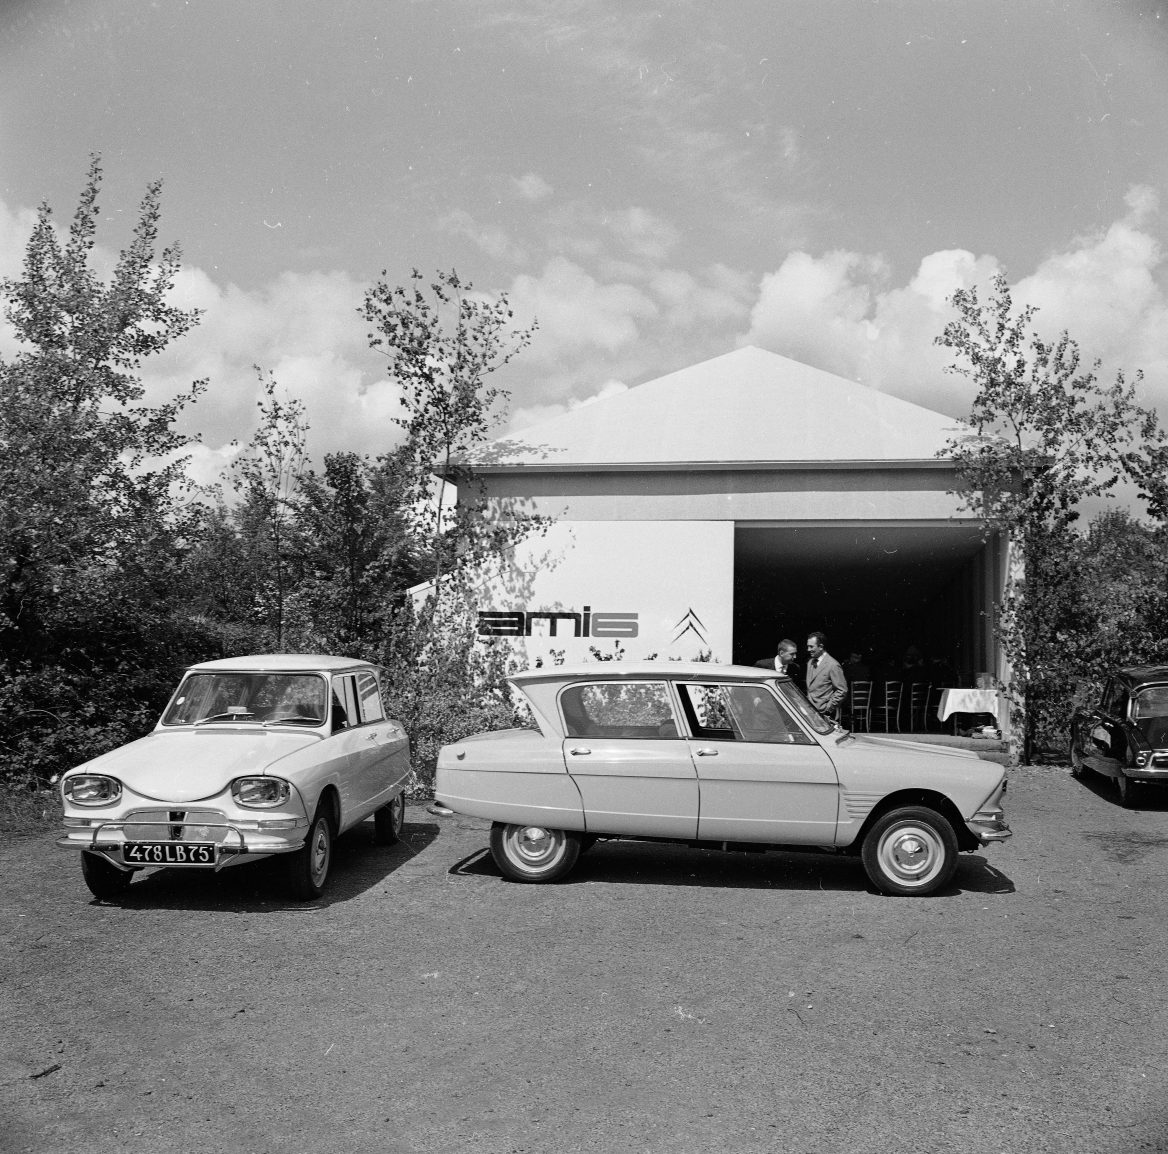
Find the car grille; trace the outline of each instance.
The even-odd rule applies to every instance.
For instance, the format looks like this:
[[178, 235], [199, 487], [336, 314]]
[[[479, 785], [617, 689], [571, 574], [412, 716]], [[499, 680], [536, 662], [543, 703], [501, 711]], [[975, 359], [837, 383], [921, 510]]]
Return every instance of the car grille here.
[[126, 841], [193, 841], [222, 843], [229, 835], [224, 814], [220, 811], [206, 808], [186, 809], [176, 808], [137, 810], [127, 816], [123, 826]]

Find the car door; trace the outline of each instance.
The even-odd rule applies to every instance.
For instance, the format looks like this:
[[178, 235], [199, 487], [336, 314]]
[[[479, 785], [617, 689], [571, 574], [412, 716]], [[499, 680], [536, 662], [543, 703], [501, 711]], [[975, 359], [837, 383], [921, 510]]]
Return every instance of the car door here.
[[700, 802], [698, 836], [701, 840], [823, 845], [834, 844], [839, 802], [839, 781], [830, 758], [765, 684], [708, 682], [678, 684], [685, 718], [693, 737], [690, 744], [699, 783]]
[[687, 741], [680, 736], [674, 704], [665, 680], [621, 681], [576, 683], [561, 690], [558, 700], [564, 725], [563, 755], [566, 768], [581, 792], [587, 832], [694, 839], [697, 835], [698, 809], [698, 782]]
[[333, 674], [331, 681], [331, 735], [326, 741], [329, 767], [335, 774], [341, 801], [341, 826], [346, 829], [354, 820], [365, 802], [366, 786], [360, 781], [363, 749], [368, 734], [362, 730], [354, 673]]
[[391, 721], [386, 718], [376, 676], [370, 670], [358, 671], [354, 678], [356, 706], [359, 714], [360, 732], [354, 755], [353, 772], [359, 794], [358, 804], [364, 809], [372, 810], [388, 801], [394, 790], [408, 774], [408, 743], [403, 732]]
[[1119, 771], [1126, 752], [1126, 738], [1122, 728], [1122, 720], [1126, 713], [1128, 705], [1128, 693], [1125, 685], [1113, 677], [1105, 688], [1099, 707], [1089, 715], [1084, 726], [1083, 759], [1086, 765], [1095, 772], [1114, 777]]

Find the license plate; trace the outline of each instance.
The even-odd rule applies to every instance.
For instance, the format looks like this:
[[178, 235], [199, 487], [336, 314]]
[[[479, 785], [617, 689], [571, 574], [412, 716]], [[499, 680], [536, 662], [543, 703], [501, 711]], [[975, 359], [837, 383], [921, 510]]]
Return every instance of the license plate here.
[[125, 844], [123, 852], [125, 861], [129, 863], [148, 865], [215, 865], [215, 845], [211, 843], [157, 842], [132, 842]]

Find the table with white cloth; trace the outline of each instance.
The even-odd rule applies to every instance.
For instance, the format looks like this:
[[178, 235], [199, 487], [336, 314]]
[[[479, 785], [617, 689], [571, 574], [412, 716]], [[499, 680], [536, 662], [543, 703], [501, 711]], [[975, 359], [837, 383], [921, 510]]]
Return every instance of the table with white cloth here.
[[943, 688], [937, 708], [938, 719], [943, 722], [953, 714], [991, 714], [997, 720], [999, 705], [999, 696], [998, 691], [991, 689], [959, 688]]

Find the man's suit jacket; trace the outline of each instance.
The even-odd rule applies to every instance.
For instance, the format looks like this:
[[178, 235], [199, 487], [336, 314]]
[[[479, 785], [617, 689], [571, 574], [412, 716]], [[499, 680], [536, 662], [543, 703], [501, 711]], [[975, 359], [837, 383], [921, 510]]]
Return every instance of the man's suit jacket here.
[[800, 675], [801, 671], [797, 662], [792, 662], [785, 667], [785, 670], [780, 670], [777, 656], [760, 660], [754, 663], [755, 667], [779, 670], [785, 673], [787, 677], [797, 681], [801, 679]]
[[826, 652], [819, 659], [818, 664], [814, 666], [809, 661], [807, 673], [807, 695], [812, 705], [822, 713], [832, 714], [844, 700], [847, 693], [847, 683], [840, 664]]

